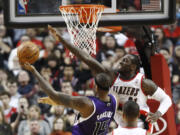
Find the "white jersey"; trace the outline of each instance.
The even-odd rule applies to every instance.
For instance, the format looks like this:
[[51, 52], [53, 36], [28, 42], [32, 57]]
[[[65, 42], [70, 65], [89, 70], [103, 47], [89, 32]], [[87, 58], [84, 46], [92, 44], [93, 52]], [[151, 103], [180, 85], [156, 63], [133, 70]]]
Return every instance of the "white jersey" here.
[[[146, 102], [148, 97], [145, 95], [141, 86], [142, 84], [142, 79], [144, 78], [144, 74], [140, 73], [137, 73], [135, 77], [130, 80], [122, 80], [118, 75], [113, 84], [111, 88], [111, 92], [116, 92], [114, 93], [118, 94], [119, 100], [121, 105], [123, 105], [126, 101], [130, 100], [134, 100], [139, 106], [141, 111], [142, 109], [145, 112], [149, 112], [149, 108]], [[121, 116], [118, 115], [118, 112], [115, 116], [115, 119], [118, 124], [124, 127], [126, 125], [122, 125], [122, 120]], [[138, 126], [139, 128], [139, 125]]]
[[114, 130], [114, 135], [147, 135], [147, 131], [145, 129], [139, 128], [119, 128]]

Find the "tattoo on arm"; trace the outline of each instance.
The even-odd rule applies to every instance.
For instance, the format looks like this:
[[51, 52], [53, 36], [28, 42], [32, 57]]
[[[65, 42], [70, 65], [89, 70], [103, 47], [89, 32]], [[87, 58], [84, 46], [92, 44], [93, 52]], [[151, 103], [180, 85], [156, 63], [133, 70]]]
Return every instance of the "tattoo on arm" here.
[[149, 79], [143, 79], [142, 83], [142, 87], [146, 95], [148, 95], [152, 96], [157, 89], [158, 86], [151, 80]]
[[75, 109], [79, 111], [82, 117], [87, 117], [93, 112], [94, 108], [94, 106], [91, 100], [86, 97], [80, 96], [71, 96], [63, 94], [62, 95], [59, 91], [58, 95], [58, 99], [57, 99], [59, 102], [60, 103], [67, 107], [69, 107]]

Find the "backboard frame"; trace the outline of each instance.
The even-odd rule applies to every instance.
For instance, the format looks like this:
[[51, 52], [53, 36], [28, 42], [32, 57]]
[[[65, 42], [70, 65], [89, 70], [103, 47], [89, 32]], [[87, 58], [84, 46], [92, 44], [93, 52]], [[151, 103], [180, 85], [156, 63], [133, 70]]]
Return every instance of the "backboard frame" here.
[[[162, 1], [167, 1], [169, 2], [168, 7], [164, 7], [170, 9], [165, 13], [161, 13], [163, 14], [162, 17], [154, 18], [154, 19], [147, 17], [149, 18], [135, 19], [138, 17], [132, 17], [136, 14], [137, 15], [138, 14], [141, 16], [146, 17], [147, 15], [147, 13], [144, 14], [142, 13], [133, 13], [123, 14], [116, 17], [115, 15], [114, 18], [116, 19], [109, 21], [108, 16], [109, 15], [103, 15], [99, 23], [99, 26], [107, 26], [130, 25], [151, 25], [170, 24], [176, 21], [176, 1], [174, 0], [164, 0]], [[5, 0], [4, 3], [4, 16], [5, 24], [7, 27], [16, 28], [20, 28], [39, 27], [47, 27], [48, 24], [59, 27], [65, 27], [66, 25], [61, 15], [59, 14], [56, 15], [52, 15], [47, 18], [46, 14], [43, 19], [43, 16], [37, 16], [34, 18], [41, 18], [39, 22], [32, 21], [31, 16], [29, 16], [28, 21], [29, 22], [21, 22], [25, 19], [23, 18], [19, 19], [22, 21], [16, 21], [17, 17], [16, 15], [15, 17], [15, 0]], [[117, 19], [117, 17], [121, 17], [125, 19]], [[55, 18], [57, 20], [52, 22], [53, 19], [51, 18]], [[149, 16], [150, 15], [153, 13], [149, 12], [148, 11]], [[21, 17], [19, 16], [18, 15], [19, 18], [18, 19]]]

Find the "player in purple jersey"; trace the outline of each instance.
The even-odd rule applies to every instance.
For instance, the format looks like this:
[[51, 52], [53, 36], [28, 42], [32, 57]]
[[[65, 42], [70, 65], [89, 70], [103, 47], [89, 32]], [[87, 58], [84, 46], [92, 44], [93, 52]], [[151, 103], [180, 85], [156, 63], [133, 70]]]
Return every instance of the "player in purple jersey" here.
[[42, 89], [49, 97], [41, 98], [40, 98], [39, 102], [42, 103], [47, 103], [53, 105], [64, 105], [64, 106], [78, 110], [80, 115], [79, 116], [76, 123], [73, 128], [72, 133], [72, 135], [106, 135], [108, 132], [108, 128], [110, 123], [114, 116], [116, 108], [116, 101], [115, 97], [110, 94], [108, 94], [111, 83], [111, 79], [108, 75], [104, 73], [100, 73], [96, 75], [95, 79], [96, 85], [96, 97], [75, 96], [71, 96], [63, 93], [55, 91], [51, 85], [46, 81], [43, 78], [35, 68], [35, 67], [29, 64], [30, 63], [24, 63], [26, 64], [22, 64], [22, 67], [31, 72], [37, 79]]

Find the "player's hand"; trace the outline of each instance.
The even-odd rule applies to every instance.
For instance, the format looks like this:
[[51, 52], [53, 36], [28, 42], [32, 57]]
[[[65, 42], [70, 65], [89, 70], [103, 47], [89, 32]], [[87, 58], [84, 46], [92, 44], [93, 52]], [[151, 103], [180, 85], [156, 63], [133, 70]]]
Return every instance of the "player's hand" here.
[[48, 29], [52, 35], [53, 37], [54, 35], [54, 38], [58, 41], [60, 41], [59, 36], [55, 28], [54, 28], [50, 25], [48, 25]]
[[54, 106], [58, 105], [60, 104], [58, 104], [51, 99], [52, 98], [46, 97], [42, 97], [44, 98], [40, 98], [38, 99], [38, 103], [40, 103], [52, 105]]
[[35, 67], [30, 64], [27, 62], [25, 63], [20, 63], [21, 66], [25, 69], [31, 72], [35, 71]]
[[146, 121], [153, 123], [157, 121], [162, 115], [158, 110], [157, 112], [153, 113], [149, 112], [151, 113], [148, 113], [148, 115], [146, 119]]

